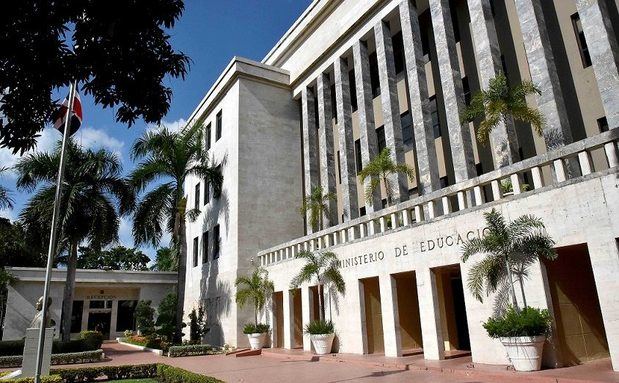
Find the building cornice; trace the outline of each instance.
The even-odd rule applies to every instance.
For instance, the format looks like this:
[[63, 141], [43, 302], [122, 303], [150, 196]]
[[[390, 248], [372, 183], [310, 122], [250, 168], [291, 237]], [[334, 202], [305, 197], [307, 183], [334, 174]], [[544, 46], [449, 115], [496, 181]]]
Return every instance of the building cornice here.
[[[141, 271], [109, 270], [95, 270], [77, 269], [75, 279], [77, 283], [104, 283], [127, 284], [133, 283], [146, 284], [177, 284], [177, 272]], [[43, 282], [45, 278], [45, 268], [23, 267], [7, 267], [6, 270], [19, 281], [26, 282]], [[66, 282], [66, 269], [53, 269], [51, 282]]]

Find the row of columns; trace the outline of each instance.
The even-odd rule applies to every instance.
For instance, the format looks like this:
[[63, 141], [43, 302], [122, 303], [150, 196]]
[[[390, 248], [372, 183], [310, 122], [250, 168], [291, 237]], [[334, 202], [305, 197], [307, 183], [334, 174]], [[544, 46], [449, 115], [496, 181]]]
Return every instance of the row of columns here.
[[[377, 155], [378, 147], [376, 137], [367, 42], [355, 41], [352, 46], [352, 58], [355, 75], [356, 89], [351, 91], [348, 81], [349, 62], [340, 56], [334, 64], [336, 105], [331, 105], [331, 91], [328, 74], [322, 73], [316, 80], [320, 137], [320, 162], [316, 159], [315, 149], [318, 145], [312, 88], [304, 88], [301, 93], [304, 153], [305, 194], [309, 195], [315, 186], [321, 185], [324, 192], [335, 192], [335, 168], [333, 158], [332, 110], [337, 109], [340, 138], [340, 166], [342, 178], [342, 201], [345, 221], [356, 218], [358, 214], [354, 146], [351, 118], [350, 92], [355, 91], [357, 97], [362, 163], [367, 163]], [[542, 91], [536, 97], [537, 107], [545, 118], [544, 137], [547, 148], [552, 150], [571, 142], [572, 137], [554, 56], [540, 0], [515, 0], [517, 13], [532, 81]], [[468, 124], [460, 124], [460, 115], [465, 105], [463, 87], [451, 15], [449, 0], [429, 0], [439, 76], [456, 184], [476, 176], [472, 141]], [[417, 8], [408, 0], [402, 0], [398, 7], [402, 31], [409, 100], [415, 138], [415, 149], [420, 195], [439, 189], [438, 165], [428, 104], [428, 91]], [[576, 0], [577, 5], [586, 38], [608, 123], [611, 129], [619, 126], [619, 47], [605, 0]], [[381, 19], [373, 28], [377, 58], [386, 144], [395, 162], [404, 163], [404, 155], [391, 32], [387, 23]], [[489, 83], [502, 69], [500, 48], [490, 0], [467, 0], [472, 36], [481, 88], [486, 89]], [[518, 144], [513, 120], [500, 121], [490, 136], [494, 167], [498, 168], [509, 165], [518, 160]], [[408, 198], [406, 175], [392, 175], [392, 184], [397, 186], [393, 192], [395, 204]], [[366, 204], [366, 212], [370, 213], [382, 207], [380, 194], [377, 190]], [[337, 222], [335, 201], [330, 206], [329, 225]]]

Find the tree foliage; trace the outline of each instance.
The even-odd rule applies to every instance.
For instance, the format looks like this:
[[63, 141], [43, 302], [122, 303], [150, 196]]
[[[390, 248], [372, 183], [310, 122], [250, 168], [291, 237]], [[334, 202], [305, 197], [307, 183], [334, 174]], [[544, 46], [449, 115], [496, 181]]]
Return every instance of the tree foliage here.
[[95, 248], [87, 247], [80, 247], [77, 263], [77, 267], [81, 269], [99, 269], [122, 270], [143, 271], [148, 270], [147, 264], [151, 259], [141, 251], [135, 248], [127, 248], [123, 246], [116, 246], [105, 250], [99, 250]]
[[171, 247], [162, 247], [156, 250], [156, 257], [154, 263], [151, 267], [151, 270], [156, 271], [167, 271], [169, 272], [178, 270], [178, 258], [177, 253], [175, 248]]
[[185, 77], [190, 58], [170, 46], [168, 30], [174, 27], [184, 8], [183, 0], [124, 0], [120, 1], [46, 0], [22, 0], [4, 3], [0, 11], [0, 86], [2, 91], [0, 113], [5, 119], [0, 125], [0, 145], [21, 153], [34, 147], [36, 138], [53, 113], [56, 101], [51, 98], [52, 92], [74, 80], [81, 84], [82, 91], [93, 96], [95, 102], [105, 108], [115, 108], [117, 121], [131, 125], [140, 118], [149, 123], [159, 122], [169, 109], [172, 92], [165, 82], [166, 77]]
[[266, 269], [258, 267], [248, 276], [238, 276], [235, 282], [236, 289], [236, 301], [239, 306], [242, 307], [251, 302], [254, 308], [254, 324], [258, 326], [258, 313], [263, 310], [268, 300], [271, 296], [274, 290], [273, 282], [268, 277], [268, 273]]
[[[0, 209], [12, 209], [13, 207], [13, 200], [10, 194], [10, 192], [6, 187], [2, 186], [0, 186]], [[4, 168], [0, 168], [0, 175], [6, 171], [7, 171], [7, 168], [2, 167]]]
[[150, 300], [140, 300], [136, 306], [135, 311], [136, 326], [139, 332], [140, 331], [142, 335], [148, 335], [152, 334], [155, 330], [155, 320], [154, 322], [155, 309], [151, 307], [152, 301]]
[[299, 212], [304, 216], [309, 213], [309, 225], [315, 230], [320, 230], [324, 229], [323, 225], [324, 217], [330, 215], [330, 210], [328, 206], [328, 202], [337, 198], [337, 196], [333, 193], [324, 193], [322, 187], [316, 186], [311, 191], [311, 193], [303, 198], [302, 205]]
[[414, 179], [415, 175], [414, 169], [403, 163], [399, 164], [394, 162], [391, 157], [389, 148], [384, 148], [376, 157], [366, 164], [358, 174], [363, 182], [370, 177], [370, 181], [366, 187], [365, 194], [367, 203], [372, 203], [372, 196], [376, 189], [380, 188], [381, 180], [385, 187], [387, 198], [387, 205], [390, 206], [392, 204], [394, 191], [397, 186], [390, 179], [391, 175], [404, 174], [410, 179]]
[[172, 292], [164, 297], [157, 308], [157, 318], [155, 324], [157, 327], [157, 333], [163, 336], [168, 340], [172, 339], [174, 333], [177, 301], [176, 293]]
[[24, 226], [20, 221], [12, 222], [5, 218], [0, 218], [0, 267], [8, 266], [27, 267], [44, 267], [46, 260], [46, 247], [45, 240], [48, 239], [48, 235], [41, 235], [41, 233], [35, 233], [27, 232]]

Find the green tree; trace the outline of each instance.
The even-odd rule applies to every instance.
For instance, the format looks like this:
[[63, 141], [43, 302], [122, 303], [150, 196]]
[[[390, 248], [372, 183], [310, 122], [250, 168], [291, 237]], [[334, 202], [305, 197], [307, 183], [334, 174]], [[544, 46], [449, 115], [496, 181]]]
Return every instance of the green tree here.
[[[118, 240], [120, 216], [132, 210], [134, 199], [134, 193], [122, 176], [122, 166], [118, 156], [106, 150], [86, 150], [71, 141], [67, 148], [67, 161], [61, 201], [58, 232], [57, 257], [63, 250], [67, 250], [66, 261], [67, 271], [62, 306], [62, 340], [69, 341], [78, 248], [79, 244], [86, 243], [92, 247], [102, 247]], [[35, 193], [30, 199], [21, 213], [20, 218], [28, 229], [40, 232], [49, 231], [55, 197], [56, 179], [60, 157], [60, 144], [52, 153], [35, 153], [22, 158], [15, 167], [18, 175], [17, 184], [18, 189]]]
[[469, 106], [467, 106], [461, 115], [461, 123], [467, 123], [482, 117], [477, 133], [477, 140], [484, 145], [488, 142], [490, 132], [502, 121], [506, 123], [511, 119], [530, 124], [539, 135], [543, 134], [544, 119], [539, 110], [529, 107], [526, 101], [526, 96], [533, 94], [541, 95], [541, 91], [531, 82], [525, 81], [513, 87], [509, 86], [506, 76], [501, 72], [497, 76], [489, 81], [488, 89], [477, 92], [473, 97]]
[[325, 309], [323, 299], [323, 292], [325, 285], [330, 295], [332, 289], [341, 294], [345, 294], [345, 283], [339, 269], [337, 256], [332, 252], [318, 252], [302, 251], [295, 255], [295, 258], [304, 260], [305, 263], [297, 275], [291, 281], [291, 289], [297, 289], [304, 283], [308, 283], [317, 282], [319, 306], [320, 321], [324, 323], [325, 317]]
[[197, 124], [175, 133], [164, 127], [154, 131], [148, 131], [134, 143], [132, 150], [132, 159], [141, 161], [130, 175], [130, 181], [137, 192], [144, 192], [153, 182], [160, 182], [157, 186], [145, 193], [136, 208], [133, 217], [133, 238], [137, 246], [148, 243], [157, 247], [165, 230], [172, 234], [172, 244], [178, 257], [178, 280], [175, 342], [180, 342], [182, 335], [183, 311], [187, 250], [185, 227], [186, 219], [195, 219], [200, 211], [186, 208], [187, 203], [183, 188], [186, 178], [191, 176], [204, 180], [212, 185], [215, 199], [221, 194], [222, 176], [220, 170], [212, 166], [203, 147], [203, 128]]
[[143, 335], [150, 335], [154, 332], [155, 328], [155, 324], [154, 319], [155, 309], [151, 307], [152, 301], [150, 300], [140, 300], [136, 306], [135, 311], [136, 326], [138, 331]]
[[148, 270], [147, 264], [150, 262], [150, 258], [141, 251], [135, 248], [127, 248], [123, 246], [116, 246], [106, 250], [98, 250], [97, 248], [85, 247], [80, 247], [78, 256], [77, 267], [81, 269], [100, 269], [123, 270], [143, 271]]
[[311, 193], [303, 198], [302, 205], [299, 212], [304, 216], [309, 213], [309, 224], [315, 231], [324, 229], [323, 225], [323, 220], [324, 216], [328, 216], [330, 213], [328, 202], [337, 198], [334, 193], [324, 193], [322, 187], [316, 186], [311, 191]]
[[390, 176], [400, 174], [404, 174], [412, 180], [415, 176], [414, 169], [403, 163], [399, 164], [395, 163], [391, 158], [390, 152], [390, 148], [384, 148], [377, 156], [364, 166], [362, 170], [358, 174], [363, 182], [370, 177], [370, 181], [366, 188], [365, 193], [366, 200], [372, 204], [372, 196], [376, 189], [380, 187], [381, 180], [385, 187], [387, 198], [387, 206], [392, 206], [394, 190], [397, 185], [393, 185]]
[[23, 152], [34, 147], [37, 135], [49, 121], [55, 108], [54, 92], [74, 80], [81, 84], [82, 92], [92, 95], [95, 103], [115, 110], [117, 121], [131, 125], [139, 118], [151, 123], [159, 122], [169, 109], [172, 91], [166, 84], [166, 77], [184, 77], [188, 68], [189, 58], [171, 47], [169, 32], [184, 10], [183, 0], [154, 0], [146, 2], [139, 0], [115, 1], [112, 7], [108, 2], [71, 0], [57, 1], [22, 0], [3, 6], [0, 16], [0, 85], [3, 94], [0, 111], [7, 123], [0, 122], [0, 146]]
[[46, 236], [38, 232], [27, 231], [23, 223], [19, 221], [12, 222], [5, 218], [0, 218], [0, 267], [10, 266], [25, 267], [44, 267], [46, 260], [46, 248], [45, 243], [48, 238], [49, 232]]
[[258, 325], [258, 313], [263, 310], [266, 303], [273, 293], [274, 287], [273, 282], [268, 279], [268, 272], [263, 268], [259, 267], [254, 270], [250, 276], [240, 276], [236, 278], [235, 285], [237, 289], [236, 294], [236, 302], [242, 309], [247, 303], [252, 302], [254, 309], [254, 324]]
[[[10, 191], [5, 187], [4, 186], [0, 186], [0, 209], [12, 209], [13, 207], [13, 200], [10, 195]], [[6, 171], [7, 171], [7, 168], [2, 167], [1, 169], [0, 167], [0, 175]]]
[[505, 310], [508, 301], [507, 297], [511, 295], [512, 305], [518, 309], [514, 284], [514, 277], [518, 280], [523, 301], [525, 307], [527, 306], [524, 288], [524, 280], [527, 276], [529, 266], [539, 260], [545, 259], [552, 260], [556, 259], [557, 254], [553, 247], [555, 243], [546, 232], [544, 224], [539, 218], [529, 215], [523, 215], [508, 223], [499, 211], [493, 210], [484, 214], [486, 225], [483, 236], [466, 241], [463, 246], [462, 260], [466, 263], [472, 255], [483, 255], [483, 259], [477, 262], [470, 270], [467, 283], [469, 289], [476, 299], [482, 302], [484, 291], [486, 295], [498, 292], [494, 310], [499, 313]]
[[157, 309], [157, 318], [155, 324], [158, 327], [157, 332], [169, 340], [173, 337], [175, 330], [176, 311], [177, 301], [177, 297], [176, 293], [172, 292], [165, 296], [163, 300], [160, 303]]
[[175, 249], [172, 247], [162, 247], [156, 250], [156, 257], [154, 263], [151, 267], [151, 270], [156, 271], [178, 271], [178, 258]]
[[189, 314], [190, 322], [190, 340], [196, 342], [202, 342], [204, 335], [208, 333], [209, 329], [205, 317], [205, 312], [204, 308], [201, 303], [196, 311], [195, 307]]

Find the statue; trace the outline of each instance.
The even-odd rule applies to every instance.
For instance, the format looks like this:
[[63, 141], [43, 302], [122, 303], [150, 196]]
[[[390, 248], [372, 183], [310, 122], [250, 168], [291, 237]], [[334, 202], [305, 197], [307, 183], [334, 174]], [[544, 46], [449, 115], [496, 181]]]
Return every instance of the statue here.
[[[41, 328], [42, 323], [44, 322], [43, 317], [43, 297], [40, 297], [37, 302], [35, 306], [37, 313], [34, 317], [30, 324], [29, 328]], [[49, 319], [50, 315], [49, 309], [52, 303], [52, 298], [48, 296], [47, 307], [48, 309], [47, 313], [48, 319], [46, 328], [55, 327], [55, 320]]]

